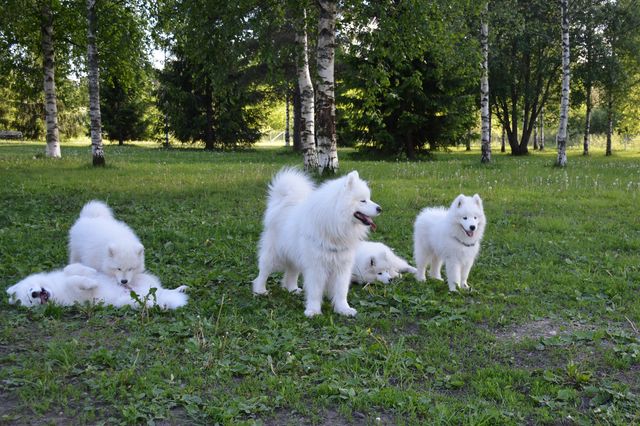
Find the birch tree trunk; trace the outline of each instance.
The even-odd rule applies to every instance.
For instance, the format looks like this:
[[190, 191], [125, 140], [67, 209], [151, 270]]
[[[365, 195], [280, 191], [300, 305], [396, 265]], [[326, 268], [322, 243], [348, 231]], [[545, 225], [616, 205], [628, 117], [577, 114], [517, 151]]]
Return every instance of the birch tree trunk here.
[[318, 76], [316, 101], [317, 115], [317, 130], [318, 164], [320, 174], [329, 173], [334, 174], [338, 168], [338, 161], [335, 116], [335, 78], [334, 74], [335, 44], [336, 0], [318, 0], [319, 13], [318, 32], [317, 61]]
[[583, 147], [583, 155], [589, 155], [590, 139], [590, 133], [591, 117], [592, 109], [591, 94], [592, 88], [590, 82], [587, 82], [586, 93], [586, 112], [584, 132]]
[[301, 101], [300, 90], [299, 86], [296, 81], [294, 85], [292, 100], [293, 114], [293, 151], [301, 151], [301, 133], [302, 129], [303, 121], [301, 117]]
[[90, 125], [93, 165], [96, 166], [105, 166], [105, 160], [101, 132], [101, 116], [99, 90], [99, 79], [98, 54], [96, 44], [96, 23], [97, 18], [95, 9], [96, 5], [96, 0], [87, 0], [88, 41], [88, 76], [90, 109]]
[[566, 150], [567, 136], [568, 113], [570, 84], [570, 56], [569, 31], [568, 0], [561, 0], [562, 28], [562, 91], [560, 111], [560, 121], [557, 139], [557, 149], [558, 153], [556, 165], [562, 167], [566, 166], [567, 162]]
[[284, 135], [285, 143], [285, 147], [289, 147], [290, 145], [290, 91], [287, 87], [287, 90], [285, 96], [285, 131]]
[[44, 89], [45, 98], [44, 102], [46, 129], [46, 157], [61, 158], [61, 153], [57, 114], [57, 99], [55, 81], [55, 59], [53, 41], [53, 13], [51, 9], [51, 5], [46, 1], [42, 3], [41, 16], [41, 42], [43, 55]]
[[542, 151], [544, 150], [545, 141], [544, 128], [544, 108], [541, 108], [539, 118], [539, 150]]
[[490, 135], [491, 131], [489, 109], [489, 96], [488, 53], [488, 2], [486, 2], [484, 8], [482, 19], [481, 28], [482, 69], [481, 84], [481, 111], [482, 131], [481, 142], [481, 163], [491, 163], [491, 143]]
[[299, 46], [300, 57], [298, 61], [298, 85], [300, 89], [301, 113], [301, 147], [303, 155], [305, 171], [318, 171], [318, 159], [315, 141], [315, 111], [313, 86], [310, 74], [308, 55], [308, 48], [306, 26], [306, 10], [304, 13], [303, 22], [301, 26], [302, 30], [296, 34], [296, 40]]

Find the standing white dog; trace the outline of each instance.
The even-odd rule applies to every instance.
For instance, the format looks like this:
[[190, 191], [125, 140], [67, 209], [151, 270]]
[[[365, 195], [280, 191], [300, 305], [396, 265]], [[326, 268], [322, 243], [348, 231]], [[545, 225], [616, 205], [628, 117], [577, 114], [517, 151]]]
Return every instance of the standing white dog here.
[[351, 281], [359, 283], [371, 283], [377, 280], [384, 283], [389, 283], [392, 279], [405, 272], [416, 273], [416, 269], [407, 263], [407, 261], [396, 255], [389, 247], [382, 243], [369, 241], [362, 241], [358, 245], [352, 271]]
[[83, 208], [78, 219], [70, 229], [69, 238], [69, 263], [81, 263], [113, 277], [120, 284], [126, 286], [133, 280], [136, 275], [144, 272], [144, 248], [140, 241], [131, 228], [124, 223], [115, 219], [110, 209], [105, 203], [93, 200], [87, 203]]
[[305, 316], [310, 317], [320, 314], [323, 295], [327, 294], [333, 305], [335, 312], [353, 317], [357, 311], [350, 307], [347, 300], [353, 261], [358, 243], [365, 238], [370, 228], [375, 229], [375, 225], [371, 218], [378, 215], [382, 208], [370, 199], [370, 191], [366, 183], [360, 179], [356, 170], [343, 177], [329, 181], [316, 188], [307, 175], [294, 169], [285, 168], [274, 177], [269, 187], [267, 207], [264, 218], [264, 226], [259, 245], [259, 275], [253, 282], [253, 292], [257, 294], [267, 294], [266, 281], [271, 272], [284, 272], [282, 286], [292, 292], [300, 292], [297, 282], [299, 274], [303, 273], [306, 302]]
[[478, 194], [471, 197], [460, 194], [451, 205], [449, 209], [442, 207], [426, 208], [417, 216], [414, 227], [414, 257], [417, 269], [416, 277], [417, 281], [425, 281], [426, 266], [430, 265], [429, 277], [442, 281], [441, 268], [444, 261], [449, 289], [451, 292], [457, 291], [457, 286], [464, 289], [469, 289], [467, 278], [480, 249], [480, 243], [484, 233], [486, 222], [482, 201]]

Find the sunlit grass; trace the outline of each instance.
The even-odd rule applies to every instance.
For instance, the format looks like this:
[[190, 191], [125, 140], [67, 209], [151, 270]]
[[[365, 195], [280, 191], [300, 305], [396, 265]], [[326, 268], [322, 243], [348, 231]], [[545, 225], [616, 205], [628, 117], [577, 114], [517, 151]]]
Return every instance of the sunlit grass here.
[[478, 261], [470, 274], [471, 293], [450, 296], [445, 284], [431, 281], [421, 285], [408, 275], [390, 285], [354, 286], [349, 301], [359, 312], [355, 319], [340, 317], [325, 304], [323, 315], [311, 320], [304, 318], [302, 297], [285, 293], [272, 278], [269, 297], [253, 297], [250, 282], [256, 274], [256, 245], [260, 234], [266, 187], [271, 176], [284, 165], [301, 165], [301, 156], [279, 147], [264, 147], [238, 152], [209, 152], [189, 147], [164, 150], [157, 143], [105, 144], [107, 167], [93, 169], [88, 141], [62, 144], [62, 159], [45, 159], [43, 143], [0, 142], [0, 200], [0, 278], [3, 289], [30, 273], [60, 267], [67, 261], [66, 236], [83, 203], [94, 198], [107, 200], [118, 217], [133, 226], [146, 247], [146, 267], [169, 287], [185, 284], [191, 286], [189, 307], [175, 312], [150, 311], [149, 317], [133, 310], [92, 307], [21, 309], [0, 301], [0, 420], [9, 423], [138, 423], [201, 424], [253, 422], [276, 424], [330, 423], [445, 424], [638, 423], [640, 411], [638, 374], [640, 310], [640, 231], [637, 212], [640, 202], [640, 150], [615, 151], [611, 158], [596, 150], [584, 158], [579, 150], [570, 150], [568, 168], [555, 168], [553, 149], [519, 158], [494, 151], [494, 162], [488, 166], [480, 165], [478, 147], [467, 153], [462, 146], [420, 162], [363, 160], [352, 149], [340, 151], [341, 172], [357, 169], [370, 184], [373, 199], [385, 208], [372, 238], [387, 243], [401, 255], [411, 259], [412, 224], [419, 210], [428, 205], [448, 205], [459, 192], [482, 195], [489, 223]]

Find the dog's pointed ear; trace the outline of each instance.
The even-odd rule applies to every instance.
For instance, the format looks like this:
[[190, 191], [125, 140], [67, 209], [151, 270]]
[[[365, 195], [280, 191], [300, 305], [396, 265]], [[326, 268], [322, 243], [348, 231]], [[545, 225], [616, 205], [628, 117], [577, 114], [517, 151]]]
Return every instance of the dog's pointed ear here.
[[373, 266], [371, 267], [375, 266], [375, 257], [371, 257], [370, 260], [370, 266]]
[[480, 207], [482, 207], [482, 201], [479, 195], [477, 193], [473, 195], [473, 199], [476, 204]]
[[141, 257], [144, 255], [144, 246], [141, 244], [140, 243], [137, 249], [137, 255]]
[[354, 170], [347, 175], [347, 179], [346, 186], [350, 188], [351, 187], [353, 186], [355, 182], [359, 179], [359, 175], [357, 171]]
[[464, 199], [464, 194], [459, 194], [454, 201], [453, 205], [454, 204], [457, 208], [460, 208], [462, 206]]
[[115, 255], [116, 250], [114, 245], [113, 244], [109, 244], [111, 245], [108, 245], [108, 256], [112, 258], [116, 256]]

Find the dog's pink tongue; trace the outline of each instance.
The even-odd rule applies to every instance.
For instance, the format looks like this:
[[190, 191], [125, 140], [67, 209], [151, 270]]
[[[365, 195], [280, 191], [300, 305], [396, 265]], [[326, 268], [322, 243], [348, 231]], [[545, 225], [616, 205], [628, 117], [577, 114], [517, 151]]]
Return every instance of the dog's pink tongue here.
[[371, 219], [370, 221], [369, 225], [371, 229], [371, 230], [375, 232], [377, 228], [377, 226]]
[[48, 302], [49, 296], [49, 295], [47, 291], [43, 289], [40, 293], [39, 296], [41, 304], [45, 304]]
[[465, 230], [466, 235], [469, 237], [473, 237], [474, 233], [474, 231], [470, 230]]

